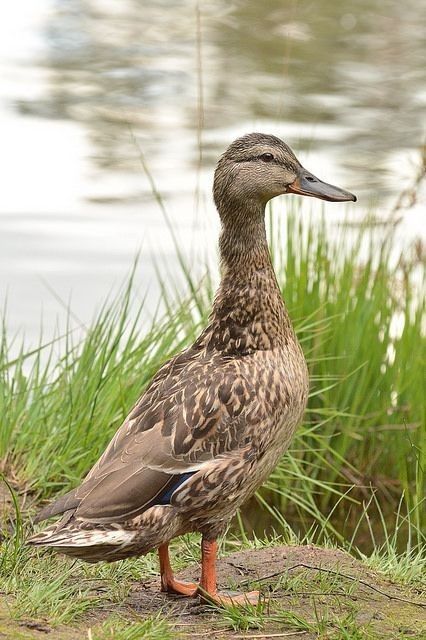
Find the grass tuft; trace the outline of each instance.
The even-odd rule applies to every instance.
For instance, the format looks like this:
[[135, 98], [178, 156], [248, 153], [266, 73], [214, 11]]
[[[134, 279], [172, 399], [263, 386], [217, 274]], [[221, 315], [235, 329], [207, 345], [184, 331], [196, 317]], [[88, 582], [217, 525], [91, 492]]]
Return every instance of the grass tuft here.
[[167, 622], [162, 614], [148, 617], [143, 620], [136, 622], [129, 620], [124, 620], [115, 616], [111, 617], [98, 627], [89, 629], [87, 635], [88, 640], [176, 640], [181, 637]]

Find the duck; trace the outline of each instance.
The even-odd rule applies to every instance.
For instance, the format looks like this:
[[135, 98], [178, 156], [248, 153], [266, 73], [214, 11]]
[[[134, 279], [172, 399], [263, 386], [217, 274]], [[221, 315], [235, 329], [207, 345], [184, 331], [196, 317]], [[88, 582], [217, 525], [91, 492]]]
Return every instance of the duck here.
[[[58, 515], [62, 517], [27, 540], [30, 545], [51, 548], [55, 551], [90, 563], [115, 561], [157, 550], [159, 559], [161, 591], [200, 598], [219, 606], [256, 601], [259, 592], [229, 594], [218, 590], [216, 572], [218, 541], [237, 511], [265, 481], [289, 446], [306, 408], [309, 385], [308, 368], [277, 282], [269, 251], [265, 227], [265, 206], [271, 199], [284, 194], [297, 194], [333, 202], [357, 201], [352, 193], [322, 181], [303, 167], [289, 146], [277, 136], [261, 133], [249, 133], [233, 141], [220, 158], [214, 173], [213, 197], [221, 222], [219, 245], [221, 278], [207, 325], [192, 345], [167, 361], [158, 371], [114, 436], [103, 454], [80, 484], [43, 508], [34, 519], [37, 523]], [[201, 533], [201, 576], [198, 584], [183, 582], [175, 577], [169, 557], [169, 545], [172, 539], [191, 532]]]

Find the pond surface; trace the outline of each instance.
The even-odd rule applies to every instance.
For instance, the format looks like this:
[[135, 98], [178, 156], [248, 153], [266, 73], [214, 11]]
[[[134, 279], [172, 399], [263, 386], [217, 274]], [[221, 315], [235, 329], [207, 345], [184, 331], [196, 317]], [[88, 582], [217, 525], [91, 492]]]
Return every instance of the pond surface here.
[[[347, 188], [360, 196], [356, 207], [325, 205], [332, 224], [348, 214], [356, 218], [373, 209], [386, 218], [399, 192], [412, 182], [425, 134], [426, 71], [425, 59], [426, 5], [422, 0], [338, 2], [289, 1], [247, 2], [242, 0], [202, 2], [198, 11], [193, 0], [41, 0], [37, 3], [9, 4], [0, 27], [0, 109], [2, 125], [2, 187], [0, 195], [0, 300], [8, 299], [8, 325], [12, 332], [24, 330], [30, 343], [38, 339], [41, 321], [47, 338], [64, 317], [68, 303], [83, 322], [89, 321], [109, 290], [128, 274], [137, 249], [143, 249], [137, 279], [141, 294], [149, 287], [153, 300], [156, 294], [154, 259], [174, 265], [176, 250], [140, 159], [141, 152], [160, 192], [184, 251], [213, 251], [218, 225], [210, 199], [212, 171], [217, 157], [235, 136], [256, 129], [280, 135], [295, 148], [305, 166], [324, 179]], [[401, 237], [412, 238], [423, 232], [425, 191], [405, 214]]]

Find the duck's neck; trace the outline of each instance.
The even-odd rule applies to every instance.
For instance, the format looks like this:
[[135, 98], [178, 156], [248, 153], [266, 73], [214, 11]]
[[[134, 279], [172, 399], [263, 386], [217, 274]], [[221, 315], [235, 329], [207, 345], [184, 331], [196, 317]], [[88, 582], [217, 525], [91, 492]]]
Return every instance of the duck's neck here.
[[235, 278], [239, 280], [246, 278], [255, 271], [266, 270], [272, 274], [275, 279], [267, 242], [265, 224], [265, 206], [259, 203], [249, 201], [228, 209], [224, 206], [219, 207], [219, 212], [222, 222], [222, 230], [219, 241], [220, 259], [223, 279]]
[[286, 335], [292, 333], [291, 326], [276, 279], [269, 252], [266, 236], [264, 213], [264, 207], [253, 203], [247, 203], [230, 211], [220, 210], [222, 229], [219, 243], [222, 273], [222, 278], [213, 306], [210, 325], [207, 331], [209, 345], [230, 354], [247, 353], [254, 350], [274, 348], [286, 341]]

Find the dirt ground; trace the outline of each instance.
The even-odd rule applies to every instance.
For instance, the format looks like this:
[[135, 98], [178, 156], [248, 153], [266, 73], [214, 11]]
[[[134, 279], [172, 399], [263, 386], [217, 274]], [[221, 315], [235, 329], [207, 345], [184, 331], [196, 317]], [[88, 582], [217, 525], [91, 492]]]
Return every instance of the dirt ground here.
[[[114, 611], [132, 621], [135, 616], [143, 618], [161, 611], [174, 628], [177, 638], [206, 638], [214, 640], [236, 640], [242, 638], [299, 638], [309, 640], [316, 638], [353, 639], [373, 637], [380, 638], [426, 638], [426, 602], [415, 590], [405, 588], [379, 576], [343, 551], [307, 546], [278, 546], [234, 553], [218, 562], [219, 585], [222, 589], [247, 590], [260, 587], [265, 605], [261, 617], [251, 616], [253, 629], [244, 630], [244, 619], [237, 631], [231, 627], [235, 620], [191, 599], [163, 594], [159, 590], [159, 579], [149, 580], [135, 584], [126, 602]], [[89, 616], [76, 627], [51, 628], [47, 621], [31, 620], [11, 621], [4, 603], [0, 609], [0, 639], [32, 640], [40, 638], [67, 640], [90, 638], [89, 628], [94, 628], [113, 611]], [[199, 577], [199, 566], [192, 566], [178, 574], [180, 578], [197, 581]]]

